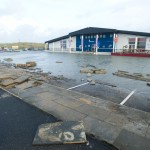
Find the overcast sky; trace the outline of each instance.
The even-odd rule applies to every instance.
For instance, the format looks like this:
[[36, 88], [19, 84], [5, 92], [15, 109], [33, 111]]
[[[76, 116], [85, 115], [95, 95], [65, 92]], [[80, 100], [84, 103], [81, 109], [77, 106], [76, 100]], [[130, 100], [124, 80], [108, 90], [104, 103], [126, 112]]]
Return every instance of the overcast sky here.
[[150, 0], [0, 0], [0, 43], [9, 42], [44, 42], [51, 39], [68, 34], [68, 33], [82, 28], [89, 27], [95, 27], [110, 28], [126, 30], [150, 32]]

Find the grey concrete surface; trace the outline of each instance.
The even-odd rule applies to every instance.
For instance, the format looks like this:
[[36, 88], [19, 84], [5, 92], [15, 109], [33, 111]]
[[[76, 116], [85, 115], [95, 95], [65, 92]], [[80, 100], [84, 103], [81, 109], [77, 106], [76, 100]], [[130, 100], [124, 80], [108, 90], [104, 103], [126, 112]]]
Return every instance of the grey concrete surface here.
[[121, 149], [132, 150], [149, 150], [150, 148], [150, 143], [149, 139], [146, 138], [138, 135], [132, 132], [130, 132], [126, 130], [122, 130], [121, 132], [114, 143], [117, 146]]
[[38, 128], [41, 124], [52, 123], [61, 122], [49, 114], [45, 113], [34, 107], [25, 103], [18, 98], [0, 89], [0, 150], [97, 150], [101, 149], [102, 150], [117, 150], [116, 148], [111, 145], [102, 142], [89, 135], [86, 135], [86, 136], [88, 143], [82, 144], [74, 144], [46, 145], [40, 145], [33, 146], [32, 143]]
[[[26, 102], [52, 115], [61, 120], [69, 120], [78, 121], [82, 120], [85, 126], [86, 132], [90, 133], [94, 135], [101, 140], [105, 141], [116, 146], [125, 150], [131, 150], [136, 147], [129, 146], [132, 142], [132, 139], [127, 141], [125, 140], [131, 135], [135, 135], [133, 136], [138, 138], [133, 138], [133, 142], [137, 141], [142, 139], [141, 143], [143, 143], [146, 148], [150, 150], [150, 139], [149, 132], [150, 114], [136, 109], [125, 106], [122, 106], [112, 102], [97, 98], [92, 97], [87, 95], [72, 91], [69, 91], [65, 89], [51, 85], [43, 84], [38, 87], [29, 89], [21, 91], [18, 95], [20, 97]], [[16, 90], [14, 89], [8, 91], [14, 92]], [[14, 93], [17, 95], [17, 92]]]

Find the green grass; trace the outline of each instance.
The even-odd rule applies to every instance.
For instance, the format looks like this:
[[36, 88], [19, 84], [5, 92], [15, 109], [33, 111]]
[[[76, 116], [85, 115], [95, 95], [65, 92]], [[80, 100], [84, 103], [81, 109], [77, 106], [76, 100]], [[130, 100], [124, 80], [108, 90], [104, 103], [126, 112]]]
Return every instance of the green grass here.
[[44, 43], [36, 43], [22, 42], [19, 42], [15, 43], [0, 43], [0, 47], [3, 48], [1, 47], [8, 48], [12, 48], [12, 46], [19, 46], [19, 49], [31, 48], [38, 49], [44, 49]]

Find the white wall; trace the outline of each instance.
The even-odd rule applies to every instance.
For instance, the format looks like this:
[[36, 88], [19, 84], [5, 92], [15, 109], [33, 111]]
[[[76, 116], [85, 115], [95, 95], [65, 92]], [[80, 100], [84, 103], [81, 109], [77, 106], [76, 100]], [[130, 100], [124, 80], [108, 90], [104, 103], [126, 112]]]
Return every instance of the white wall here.
[[73, 38], [72, 36], [71, 48], [76, 49], [76, 36], [74, 36]]
[[[61, 48], [61, 43], [60, 45], [61, 41], [62, 40], [52, 43], [49, 44], [49, 50], [53, 51], [53, 45], [54, 43], [54, 51], [62, 51], [62, 49]], [[76, 37], [74, 36], [75, 37], [71, 37], [71, 49], [73, 52], [76, 48]], [[70, 50], [69, 47], [70, 49], [69, 45], [70, 41], [69, 43], [69, 38], [63, 40], [67, 40], [66, 41], [67, 46], [66, 44], [67, 48], [63, 50], [64, 51], [69, 51]]]
[[123, 50], [123, 46], [127, 45], [128, 46], [127, 49], [129, 46], [128, 39], [131, 38], [137, 38], [135, 37], [140, 38], [147, 38], [146, 45], [146, 49], [148, 49], [149, 48], [150, 50], [150, 38], [148, 38], [144, 36], [140, 36], [125, 34], [118, 34], [118, 43], [117, 41], [116, 46], [117, 52], [121, 51], [122, 48]]
[[127, 45], [127, 47], [128, 45], [127, 50], [129, 46], [128, 39], [131, 38], [136, 38], [136, 35], [122, 34], [118, 34], [118, 42], [116, 44], [117, 53], [118, 51], [122, 51], [123, 47], [123, 46]]
[[147, 37], [146, 44], [146, 50], [150, 50], [150, 36], [148, 39]]

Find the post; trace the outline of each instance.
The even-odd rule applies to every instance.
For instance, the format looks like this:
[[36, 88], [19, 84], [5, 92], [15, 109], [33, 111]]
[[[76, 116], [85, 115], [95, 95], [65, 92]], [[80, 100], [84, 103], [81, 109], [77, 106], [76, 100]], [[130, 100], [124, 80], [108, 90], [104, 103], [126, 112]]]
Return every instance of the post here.
[[84, 36], [82, 34], [81, 41], [82, 51], [83, 53], [84, 43]]
[[71, 54], [71, 44], [72, 40], [70, 35], [69, 40], [69, 50]]
[[54, 41], [53, 43], [53, 53], [54, 51]]
[[113, 41], [113, 54], [115, 51], [115, 38], [116, 34], [114, 32]]
[[63, 40], [61, 41], [62, 43], [62, 51], [63, 53], [63, 48], [64, 44], [63, 46]]
[[98, 33], [96, 36], [96, 54], [97, 56], [98, 46]]
[[135, 48], [134, 48], [136, 52], [137, 47], [138, 39], [138, 38], [136, 35], [135, 42]]
[[48, 51], [49, 49], [49, 42], [48, 44]]
[[115, 34], [115, 52], [117, 52], [117, 48], [118, 36], [119, 35]]

